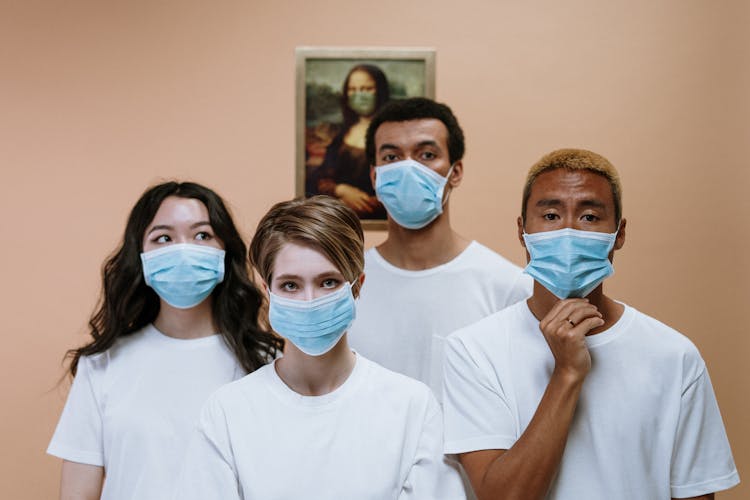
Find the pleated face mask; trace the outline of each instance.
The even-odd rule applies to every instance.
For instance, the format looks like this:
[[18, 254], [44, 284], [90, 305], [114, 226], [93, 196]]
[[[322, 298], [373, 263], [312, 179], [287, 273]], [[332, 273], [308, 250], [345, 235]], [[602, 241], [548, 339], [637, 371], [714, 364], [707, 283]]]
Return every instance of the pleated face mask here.
[[523, 237], [531, 258], [524, 271], [532, 277], [560, 299], [585, 297], [615, 271], [608, 257], [614, 245], [619, 229], [613, 233], [605, 233], [564, 228], [559, 230], [534, 233], [530, 234], [524, 233]]
[[161, 248], [141, 253], [141, 258], [145, 283], [152, 288], [166, 302], [176, 308], [185, 309], [193, 307], [202, 302], [224, 278], [224, 263], [225, 251], [210, 246], [190, 244], [172, 244]]
[[391, 218], [401, 226], [410, 229], [420, 229], [426, 226], [438, 217], [443, 211], [444, 200], [443, 196], [446, 183], [452, 172], [453, 165], [445, 177], [416, 161], [408, 159], [376, 167], [375, 189], [377, 198], [382, 202]]
[[336, 291], [309, 301], [290, 299], [270, 293], [269, 320], [274, 331], [291, 342], [300, 350], [306, 354], [313, 356], [319, 356], [331, 350], [338, 342], [354, 321], [356, 314], [355, 303], [351, 288], [353, 284], [347, 283]]

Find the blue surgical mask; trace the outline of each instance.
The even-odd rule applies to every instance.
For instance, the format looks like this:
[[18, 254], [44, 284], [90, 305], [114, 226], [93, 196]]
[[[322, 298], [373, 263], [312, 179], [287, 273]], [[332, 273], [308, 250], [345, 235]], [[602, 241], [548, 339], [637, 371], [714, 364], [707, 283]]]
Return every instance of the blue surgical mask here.
[[172, 244], [161, 248], [141, 253], [145, 282], [166, 302], [175, 308], [186, 309], [196, 306], [204, 300], [223, 279], [224, 275], [224, 263], [225, 251], [214, 247], [192, 244]]
[[339, 289], [326, 295], [308, 301], [291, 299], [270, 293], [269, 319], [271, 326], [275, 332], [292, 342], [297, 348], [306, 354], [313, 356], [319, 356], [331, 350], [338, 342], [354, 321], [356, 314], [355, 302], [351, 289], [351, 284], [347, 283]]
[[523, 237], [531, 258], [524, 271], [560, 299], [585, 297], [615, 271], [608, 257], [614, 245], [618, 231], [611, 233], [603, 233], [565, 228], [558, 230], [530, 234], [524, 233]]
[[416, 161], [409, 159], [376, 167], [375, 191], [378, 199], [382, 202], [391, 218], [401, 226], [410, 229], [420, 229], [426, 226], [438, 217], [443, 211], [444, 202], [443, 197], [445, 185], [452, 172], [453, 165], [445, 177]]
[[359, 115], [362, 116], [369, 116], [374, 112], [376, 103], [376, 95], [374, 92], [360, 91], [356, 91], [348, 94], [348, 101], [349, 107]]

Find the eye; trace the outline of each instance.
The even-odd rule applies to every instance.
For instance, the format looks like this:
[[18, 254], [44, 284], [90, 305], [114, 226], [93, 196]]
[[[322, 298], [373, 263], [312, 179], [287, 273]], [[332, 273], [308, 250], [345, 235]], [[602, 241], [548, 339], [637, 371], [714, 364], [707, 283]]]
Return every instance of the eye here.
[[200, 241], [204, 241], [212, 239], [213, 237], [209, 232], [201, 231], [196, 234], [195, 239]]
[[171, 241], [171, 239], [168, 235], [164, 234], [162, 235], [160, 235], [156, 238], [153, 241], [157, 243], [166, 243]]
[[423, 160], [432, 160], [436, 158], [437, 158], [437, 156], [434, 152], [430, 151], [425, 151], [420, 155]]
[[385, 153], [381, 158], [381, 160], [387, 163], [394, 162], [398, 160], [398, 156], [396, 154], [390, 153]]
[[583, 221], [590, 222], [595, 222], [599, 220], [599, 219], [600, 218], [593, 214], [585, 214], [581, 217]]
[[321, 285], [323, 288], [332, 289], [336, 288], [340, 283], [340, 281], [336, 279], [332, 278], [329, 278], [322, 281]]
[[280, 289], [286, 292], [289, 292], [296, 291], [298, 288], [297, 284], [291, 281], [285, 281], [287, 282], [283, 282], [280, 286]]
[[547, 213], [543, 214], [543, 218], [546, 220], [551, 221], [555, 220], [559, 218], [558, 214], [550, 212], [551, 213]]

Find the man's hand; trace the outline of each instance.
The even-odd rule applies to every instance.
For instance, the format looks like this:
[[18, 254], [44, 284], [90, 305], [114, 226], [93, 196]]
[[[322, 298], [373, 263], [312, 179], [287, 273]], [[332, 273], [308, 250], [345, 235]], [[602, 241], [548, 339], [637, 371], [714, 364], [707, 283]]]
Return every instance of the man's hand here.
[[540, 328], [551, 350], [555, 360], [555, 371], [562, 376], [569, 376], [576, 380], [584, 379], [591, 368], [591, 357], [585, 342], [585, 336], [592, 330], [604, 324], [602, 314], [586, 299], [566, 299], [558, 302], [540, 322]]
[[584, 338], [591, 330], [604, 324], [601, 313], [585, 299], [567, 299], [556, 303], [540, 323], [540, 328], [555, 359], [555, 367], [550, 380], [534, 415], [525, 431], [509, 450], [482, 450], [460, 454], [459, 458], [467, 472], [479, 499], [516, 499], [533, 500], [545, 498], [553, 479], [559, 468], [569, 430], [585, 378], [591, 368], [591, 358]]

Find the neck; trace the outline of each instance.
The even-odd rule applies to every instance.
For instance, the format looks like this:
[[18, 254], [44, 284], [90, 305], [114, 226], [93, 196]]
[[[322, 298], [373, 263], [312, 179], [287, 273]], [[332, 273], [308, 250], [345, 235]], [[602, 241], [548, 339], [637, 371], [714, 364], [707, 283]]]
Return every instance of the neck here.
[[420, 270], [429, 269], [447, 263], [463, 252], [471, 242], [451, 229], [449, 215], [449, 207], [447, 203], [441, 215], [426, 227], [416, 230], [407, 229], [388, 218], [388, 237], [383, 243], [377, 246], [377, 250], [384, 259], [393, 265], [402, 269], [411, 270]]
[[213, 322], [211, 296], [196, 306], [189, 309], [179, 309], [171, 306], [162, 300], [160, 302], [160, 310], [153, 324], [159, 331], [168, 336], [181, 339], [191, 339], [209, 336], [216, 333], [216, 327]]
[[[591, 330], [587, 335], [594, 335], [602, 332], [608, 329], [618, 321], [624, 312], [624, 306], [614, 301], [603, 293], [603, 286], [601, 283], [597, 288], [590, 293], [586, 298], [590, 303], [596, 307], [603, 316], [604, 324], [601, 326]], [[553, 294], [543, 286], [535, 281], [532, 295], [527, 301], [529, 308], [536, 318], [540, 320], [546, 316], [552, 308], [560, 299]]]
[[278, 375], [286, 385], [299, 394], [306, 396], [318, 396], [330, 393], [342, 385], [350, 375], [356, 362], [356, 355], [349, 349], [346, 333], [331, 350], [320, 356], [311, 356], [304, 353], [297, 348], [291, 342], [287, 342], [284, 351], [284, 356], [276, 361], [275, 366]]

